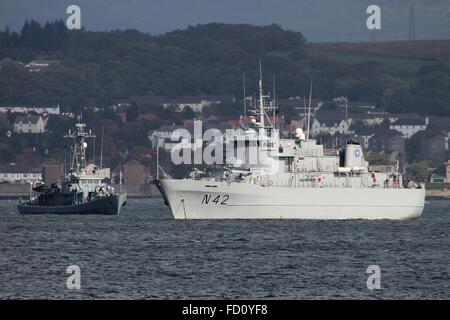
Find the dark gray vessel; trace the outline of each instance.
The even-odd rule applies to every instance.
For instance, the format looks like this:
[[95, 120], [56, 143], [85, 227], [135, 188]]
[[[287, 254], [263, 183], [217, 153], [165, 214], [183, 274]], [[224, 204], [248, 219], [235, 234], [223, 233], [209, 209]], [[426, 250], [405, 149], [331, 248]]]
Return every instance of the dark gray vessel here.
[[76, 131], [68, 133], [65, 137], [73, 140], [73, 145], [71, 148], [71, 168], [64, 181], [61, 186], [55, 184], [48, 186], [42, 183], [36, 184], [32, 189], [36, 197], [30, 196], [30, 200], [25, 202], [19, 199], [18, 209], [21, 214], [91, 214], [114, 215], [119, 214], [121, 209], [126, 203], [127, 193], [115, 192], [113, 187], [102, 182], [103, 178], [98, 174], [98, 168], [88, 171], [87, 166], [86, 157], [87, 139], [96, 137], [90, 133], [88, 133], [83, 129], [87, 126], [79, 121], [76, 125]]

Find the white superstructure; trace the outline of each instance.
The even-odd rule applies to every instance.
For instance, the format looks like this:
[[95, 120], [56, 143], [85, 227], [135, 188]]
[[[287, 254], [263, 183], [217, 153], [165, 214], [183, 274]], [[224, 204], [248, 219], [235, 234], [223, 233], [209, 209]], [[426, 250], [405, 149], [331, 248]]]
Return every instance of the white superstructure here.
[[[296, 129], [296, 139], [281, 139], [270, 118], [275, 106], [273, 102], [267, 102], [262, 89], [262, 81], [259, 82], [259, 100], [254, 112], [253, 128], [247, 128], [235, 137], [226, 137], [225, 144], [232, 145], [236, 148], [227, 148], [227, 164], [220, 175], [200, 173], [195, 169], [188, 179], [172, 179], [167, 176], [155, 181], [171, 211], [175, 219], [411, 219], [421, 215], [424, 208], [425, 190], [423, 185], [417, 185], [411, 181], [404, 181], [397, 167], [395, 172], [371, 172], [360, 145], [352, 141], [348, 141], [344, 149], [337, 147], [329, 151], [309, 137], [309, 130]], [[252, 156], [256, 148], [257, 161], [250, 161]]]

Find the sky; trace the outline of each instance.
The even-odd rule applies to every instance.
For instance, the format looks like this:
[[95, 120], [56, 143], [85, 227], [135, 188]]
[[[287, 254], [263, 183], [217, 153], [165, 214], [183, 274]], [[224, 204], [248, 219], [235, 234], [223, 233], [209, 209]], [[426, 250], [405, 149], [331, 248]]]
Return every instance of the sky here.
[[[82, 26], [89, 30], [134, 29], [153, 34], [159, 34], [178, 29], [183, 29], [190, 25], [202, 24], [211, 22], [242, 23], [261, 25], [276, 23], [287, 29], [302, 32], [309, 42], [323, 42], [401, 40], [408, 39], [411, 2], [414, 2], [416, 39], [435, 39], [450, 38], [450, 0], [243, 0], [82, 0], [0, 0], [0, 28], [8, 27], [19, 31], [25, 19], [34, 19], [41, 22], [67, 18], [66, 9], [70, 4], [78, 4], [81, 9]], [[371, 3], [381, 7], [381, 30], [368, 30], [366, 26], [367, 8]]]

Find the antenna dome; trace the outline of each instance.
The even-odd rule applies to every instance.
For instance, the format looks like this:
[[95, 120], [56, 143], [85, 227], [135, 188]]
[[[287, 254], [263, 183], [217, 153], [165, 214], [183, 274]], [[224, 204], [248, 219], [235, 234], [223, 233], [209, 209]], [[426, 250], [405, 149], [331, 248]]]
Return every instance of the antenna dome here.
[[295, 136], [300, 140], [305, 140], [305, 135], [302, 128], [297, 128], [295, 131]]

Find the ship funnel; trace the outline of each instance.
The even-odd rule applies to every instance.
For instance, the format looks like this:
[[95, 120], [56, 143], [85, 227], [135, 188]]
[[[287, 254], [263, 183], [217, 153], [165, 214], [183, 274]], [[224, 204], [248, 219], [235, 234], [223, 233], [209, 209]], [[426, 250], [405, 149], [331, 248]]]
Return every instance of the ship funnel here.
[[346, 146], [345, 151], [345, 167], [350, 168], [358, 167], [356, 168], [362, 167], [363, 163], [362, 158], [363, 158], [363, 154], [362, 149], [360, 144], [352, 141], [349, 141]]

